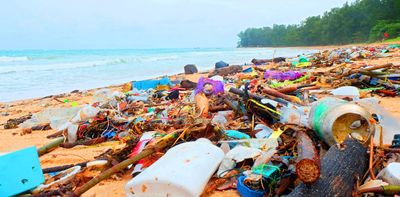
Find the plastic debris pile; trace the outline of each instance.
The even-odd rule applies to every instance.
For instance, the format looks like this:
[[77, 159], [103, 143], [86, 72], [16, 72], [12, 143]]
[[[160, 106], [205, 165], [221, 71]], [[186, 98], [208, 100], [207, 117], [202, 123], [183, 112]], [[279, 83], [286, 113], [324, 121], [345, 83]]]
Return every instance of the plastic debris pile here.
[[[71, 148], [78, 145], [92, 145], [109, 141], [119, 141], [125, 144], [121, 148], [107, 151], [99, 155], [95, 161], [43, 169], [46, 181], [25, 190], [36, 195], [80, 195], [99, 182], [118, 172], [131, 173], [133, 178], [125, 185], [127, 196], [192, 196], [209, 195], [216, 191], [236, 189], [241, 196], [271, 196], [313, 194], [321, 196], [348, 196], [354, 194], [378, 194], [391, 195], [400, 193], [400, 145], [399, 122], [380, 106], [375, 95], [395, 97], [399, 95], [400, 74], [399, 65], [392, 64], [370, 65], [356, 61], [387, 57], [398, 51], [398, 47], [389, 46], [385, 47], [356, 47], [345, 49], [329, 50], [293, 58], [253, 59], [254, 65], [237, 66], [218, 61], [215, 69], [196, 82], [185, 80], [172, 80], [167, 77], [152, 80], [136, 81], [125, 84], [120, 91], [100, 90], [94, 93], [91, 104], [69, 108], [48, 109], [28, 117], [10, 121], [10, 129], [17, 124], [26, 130], [45, 125], [58, 132], [50, 137], [57, 139], [38, 154], [44, 154], [53, 147]], [[184, 67], [187, 74], [198, 73], [196, 66], [191, 64]], [[3, 194], [15, 195], [22, 191], [15, 191]]]

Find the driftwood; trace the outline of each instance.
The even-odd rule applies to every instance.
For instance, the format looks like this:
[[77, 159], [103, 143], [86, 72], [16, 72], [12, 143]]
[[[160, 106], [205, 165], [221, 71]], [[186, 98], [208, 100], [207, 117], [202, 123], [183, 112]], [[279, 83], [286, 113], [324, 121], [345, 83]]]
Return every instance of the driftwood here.
[[337, 79], [340, 79], [349, 75], [357, 73], [361, 73], [369, 71], [377, 70], [378, 69], [394, 67], [395, 65], [391, 63], [387, 63], [389, 64], [385, 64], [372, 66], [368, 68], [353, 69], [350, 71], [346, 73], [341, 74], [343, 75], [339, 75], [335, 78]]
[[304, 183], [308, 184], [316, 182], [320, 176], [320, 164], [319, 155], [317, 151], [313, 142], [307, 134], [301, 130], [297, 130], [296, 132], [296, 136], [298, 141], [297, 145], [298, 157], [298, 161], [296, 164], [296, 173], [299, 179]]
[[392, 63], [386, 63], [388, 64], [377, 65], [366, 68], [360, 69], [360, 71], [370, 71], [379, 69], [392, 67], [395, 65]]
[[222, 105], [218, 105], [220, 106], [214, 106], [209, 108], [209, 112], [213, 113], [216, 112], [220, 111], [229, 110], [231, 109], [230, 106]]
[[310, 185], [306, 185], [302, 183], [291, 193], [287, 196], [293, 197], [314, 196], [351, 196], [355, 182], [368, 170], [368, 164], [367, 149], [359, 142], [353, 139], [347, 139], [342, 145], [336, 146], [332, 146], [321, 160], [321, 176], [316, 182]]
[[[229, 92], [240, 96], [242, 97], [246, 96], [245, 95], [244, 91], [243, 91], [239, 89], [234, 88], [230, 88]], [[248, 93], [249, 97], [256, 100], [261, 100], [267, 98], [256, 94]], [[283, 99], [270, 96], [269, 97], [269, 98], [274, 100], [282, 104], [287, 105], [289, 102]]]
[[277, 89], [277, 91], [281, 92], [279, 93], [283, 93], [285, 94], [293, 92], [297, 90], [299, 88], [296, 86], [288, 86], [280, 89]]
[[374, 193], [383, 194], [389, 196], [395, 196], [396, 194], [400, 194], [400, 185], [387, 185], [385, 186], [376, 187], [370, 188], [366, 188], [358, 191], [357, 194], [360, 195], [366, 193]]
[[4, 125], [4, 129], [11, 129], [18, 128], [18, 125], [31, 118], [32, 114], [30, 114], [17, 118], [7, 120], [7, 121]]
[[51, 138], [54, 138], [63, 136], [63, 131], [58, 131], [58, 132], [51, 134], [47, 136], [45, 137], [49, 139]]
[[75, 164], [70, 164], [66, 165], [53, 167], [47, 168], [45, 168], [42, 170], [44, 174], [45, 173], [57, 172], [68, 169], [72, 167], [77, 166], [86, 167], [86, 166], [88, 162], [83, 162]]
[[288, 187], [292, 185], [293, 184], [295, 180], [295, 176], [294, 175], [290, 175], [290, 176], [285, 177], [280, 180], [278, 184], [278, 186], [275, 190], [275, 195], [278, 196], [282, 196], [282, 195]]
[[284, 87], [276, 90], [278, 91], [278, 92], [286, 94], [289, 93], [293, 92], [299, 89], [303, 89], [304, 87], [304, 90], [316, 88], [319, 88], [312, 84], [307, 84], [305, 85], [295, 85]]
[[60, 137], [58, 138], [57, 138], [49, 143], [37, 149], [38, 155], [41, 156], [53, 150], [59, 146], [60, 146], [60, 144], [64, 142], [65, 138], [64, 137]]
[[385, 152], [398, 153], [400, 153], [400, 148], [382, 148]]
[[50, 130], [51, 128], [49, 123], [44, 123], [46, 124], [42, 124], [35, 126], [31, 127], [32, 132], [33, 131], [44, 130]]
[[105, 137], [100, 137], [96, 138], [84, 141], [78, 141], [71, 143], [67, 142], [60, 144], [61, 147], [66, 148], [73, 148], [74, 146], [81, 145], [85, 145], [87, 146], [101, 143], [106, 141], [108, 139]]
[[230, 66], [216, 69], [211, 73], [210, 73], [208, 77], [211, 77], [216, 75], [225, 76], [238, 73], [241, 72], [242, 72], [243, 69], [242, 66], [237, 65], [234, 65]]
[[275, 57], [277, 58], [269, 59], [255, 59], [255, 58], [251, 60], [252, 63], [256, 65], [260, 65], [272, 62], [277, 63], [286, 61], [286, 58], [282, 57]]
[[263, 93], [265, 93], [275, 97], [281, 98], [291, 102], [296, 103], [302, 105], [304, 104], [297, 98], [297, 97], [284, 94], [274, 89], [270, 88], [264, 88], [263, 91]]

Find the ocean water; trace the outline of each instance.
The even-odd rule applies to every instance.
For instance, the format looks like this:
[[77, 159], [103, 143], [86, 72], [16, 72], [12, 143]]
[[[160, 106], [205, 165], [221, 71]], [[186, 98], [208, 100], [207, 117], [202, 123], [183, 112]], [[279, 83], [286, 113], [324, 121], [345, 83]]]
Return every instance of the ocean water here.
[[0, 51], [0, 102], [6, 102], [23, 99], [41, 97], [49, 95], [67, 92], [74, 90], [84, 90], [94, 88], [120, 84], [130, 81], [147, 79], [164, 75], [169, 75], [183, 72], [184, 65], [189, 64], [196, 64], [200, 72], [214, 67], [215, 62], [222, 60], [231, 64], [241, 64], [250, 63], [251, 59], [256, 58], [269, 58], [281, 56], [286, 57], [292, 57], [300, 54], [313, 52], [315, 50], [310, 50], [290, 48], [253, 48], [249, 49], [235, 48], [219, 48], [201, 49], [195, 48], [193, 49], [124, 49], [118, 50], [114, 49], [110, 50], [34, 50]]

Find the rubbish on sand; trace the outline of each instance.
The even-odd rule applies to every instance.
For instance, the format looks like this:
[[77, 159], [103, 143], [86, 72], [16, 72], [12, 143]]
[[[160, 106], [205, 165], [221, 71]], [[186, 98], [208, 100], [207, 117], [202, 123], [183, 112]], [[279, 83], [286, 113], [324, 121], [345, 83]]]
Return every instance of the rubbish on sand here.
[[[19, 127], [29, 130], [42, 129], [49, 125], [55, 132], [47, 137], [54, 139], [44, 146], [37, 149], [37, 154], [42, 155], [59, 147], [67, 148], [72, 152], [83, 147], [102, 146], [111, 143], [113, 148], [107, 149], [95, 156], [95, 160], [49, 167], [40, 170], [45, 173], [45, 182], [34, 194], [42, 196], [60, 195], [77, 196], [81, 195], [105, 179], [131, 174], [134, 178], [127, 183], [125, 189], [128, 196], [162, 195], [207, 196], [215, 191], [236, 190], [243, 196], [334, 196], [349, 196], [356, 193], [363, 194], [369, 192], [385, 194], [396, 193], [398, 181], [397, 165], [400, 161], [399, 121], [380, 107], [377, 95], [398, 98], [400, 91], [400, 66], [391, 63], [377, 64], [369, 60], [397, 54], [400, 48], [382, 47], [355, 47], [322, 51], [310, 54], [302, 54], [295, 57], [264, 59], [254, 59], [253, 64], [239, 65], [229, 65], [224, 62], [217, 63], [212, 71], [199, 73], [195, 65], [185, 65], [185, 74], [149, 80], [133, 81], [120, 87], [121, 92], [114, 88], [95, 90], [91, 101], [87, 104], [65, 108], [47, 108], [26, 118], [10, 119], [10, 127], [15, 127], [16, 123], [25, 120]], [[57, 104], [67, 106], [62, 100], [73, 100], [63, 97]]]

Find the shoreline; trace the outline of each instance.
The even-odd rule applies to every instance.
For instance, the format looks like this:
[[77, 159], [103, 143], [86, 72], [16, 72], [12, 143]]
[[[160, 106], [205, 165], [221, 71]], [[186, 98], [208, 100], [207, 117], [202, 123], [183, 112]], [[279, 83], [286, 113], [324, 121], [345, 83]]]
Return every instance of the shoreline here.
[[[73, 94], [77, 92], [78, 91], [79, 93], [92, 92], [102, 89], [106, 89], [106, 88], [110, 89], [121, 88], [124, 84], [129, 83], [134, 81], [128, 81], [121, 84], [113, 84], [111, 85], [94, 88], [86, 89], [76, 89], [68, 92], [64, 92], [56, 94], [50, 94], [46, 96], [40, 97], [28, 98], [9, 101], [4, 102], [0, 101], [0, 107], [3, 105], [15, 104], [20, 102], [35, 101], [42, 100], [47, 98], [68, 96], [69, 94]], [[158, 79], [164, 77], [175, 78], [189, 76], [182, 73], [176, 73], [178, 74], [159, 76], [151, 78], [145, 79], [143, 80], [147, 80]], [[203, 71], [205, 72], [202, 72], [196, 73], [200, 75], [208, 74], [208, 71]]]
[[[236, 49], [271, 49], [271, 50], [280, 48], [287, 49], [310, 50], [324, 51], [325, 50], [331, 50], [339, 48], [346, 48], [356, 46], [379, 46], [396, 43], [400, 45], [400, 42], [393, 42], [389, 43], [383, 42], [385, 43], [369, 43], [355, 44], [337, 45], [315, 46], [299, 46], [277, 47], [236, 47]], [[126, 82], [127, 83], [132, 81], [127, 81], [120, 84], [113, 84], [97, 87], [85, 89], [74, 88], [74, 90], [68, 91], [61, 91], [60, 93], [50, 94], [41, 97], [25, 98], [9, 101], [0, 101], [0, 105], [6, 105], [21, 102], [21, 101], [38, 100], [51, 96], [58, 96], [68, 94], [72, 92], [77, 90], [81, 92], [93, 91], [106, 88], [114, 88], [123, 86]], [[182, 72], [179, 73], [177, 73], [170, 75], [166, 75], [150, 77], [146, 79], [142, 79], [140, 80], [156, 79], [160, 78], [164, 76], [171, 77], [177, 77], [186, 75]], [[209, 73], [212, 69], [206, 70], [200, 70], [199, 73]], [[94, 49], [97, 50], [106, 50], [104, 49]], [[114, 49], [117, 50], [124, 50], [124, 49]], [[132, 49], [125, 49], [130, 51]], [[243, 67], [248, 65], [244, 64]], [[284, 57], [287, 58], [292, 58], [290, 57]], [[250, 62], [247, 63], [251, 64]], [[183, 71], [183, 65], [182, 68]], [[246, 60], [249, 61], [251, 60]]]
[[[269, 49], [259, 50], [252, 50], [228, 48], [226, 49], [195, 49], [159, 50], [143, 51], [131, 50], [123, 51], [103, 50], [103, 52], [89, 51], [77, 51], [69, 53], [65, 55], [60, 55], [55, 51], [49, 51], [41, 53], [26, 51], [22, 51], [14, 57], [9, 58], [18, 60], [5, 61], [1, 61], [1, 55], [8, 55], [0, 53], [0, 75], [3, 80], [1, 86], [4, 91], [0, 93], [0, 102], [7, 103], [20, 100], [44, 97], [45, 96], [66, 93], [77, 89], [82, 90], [87, 90], [115, 85], [119, 85], [132, 80], [142, 80], [156, 78], [160, 76], [169, 76], [178, 74], [183, 72], [184, 65], [189, 64], [196, 64], [198, 69], [202, 71], [208, 71], [214, 67], [215, 62], [222, 60], [231, 64], [241, 65], [247, 63], [253, 58], [271, 58], [274, 51]], [[281, 49], [278, 54], [289, 57], [303, 53], [308, 53], [308, 51], [304, 51]], [[46, 88], [43, 88], [43, 84], [46, 84]], [[19, 60], [21, 58], [25, 60]]]

